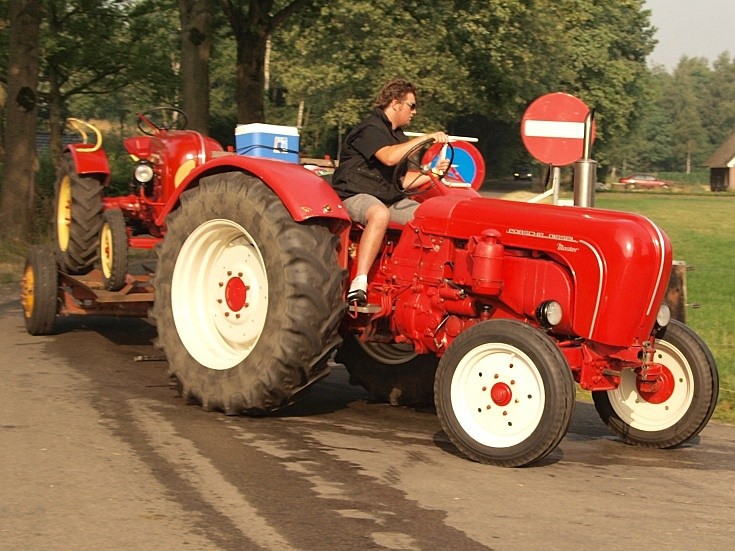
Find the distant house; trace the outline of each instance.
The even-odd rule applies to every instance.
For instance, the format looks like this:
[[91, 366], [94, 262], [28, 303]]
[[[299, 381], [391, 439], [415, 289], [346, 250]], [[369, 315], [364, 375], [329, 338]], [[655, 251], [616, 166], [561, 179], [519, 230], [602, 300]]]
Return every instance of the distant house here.
[[710, 187], [712, 191], [723, 191], [728, 190], [732, 185], [735, 189], [735, 132], [704, 162], [705, 166], [710, 168]]

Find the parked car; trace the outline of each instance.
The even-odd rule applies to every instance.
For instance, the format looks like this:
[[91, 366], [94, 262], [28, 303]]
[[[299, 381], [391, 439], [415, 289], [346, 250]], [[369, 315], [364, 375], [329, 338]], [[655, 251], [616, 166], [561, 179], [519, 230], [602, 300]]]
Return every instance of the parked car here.
[[513, 175], [515, 181], [521, 180], [525, 180], [529, 181], [532, 180], [532, 172], [530, 168], [526, 166], [519, 167], [515, 167]]
[[626, 177], [620, 178], [619, 183], [625, 185], [626, 189], [643, 188], [648, 189], [658, 188], [667, 189], [671, 186], [669, 183], [658, 179], [656, 176], [649, 174], [634, 174]]

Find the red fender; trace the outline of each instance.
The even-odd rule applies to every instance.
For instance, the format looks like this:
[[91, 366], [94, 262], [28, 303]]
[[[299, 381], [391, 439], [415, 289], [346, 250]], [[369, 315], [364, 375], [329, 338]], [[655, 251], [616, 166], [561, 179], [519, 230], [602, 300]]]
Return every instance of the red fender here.
[[350, 223], [350, 219], [342, 202], [333, 189], [325, 180], [300, 165], [277, 160], [233, 155], [224, 155], [195, 168], [173, 193], [155, 220], [156, 225], [163, 225], [166, 217], [178, 204], [180, 195], [187, 189], [198, 186], [198, 180], [207, 175], [231, 171], [240, 171], [249, 173], [260, 179], [278, 195], [295, 221], [302, 222], [312, 218], [328, 218], [343, 221], [346, 225]]
[[108, 184], [111, 173], [107, 156], [103, 149], [90, 150], [90, 144], [71, 144], [66, 147], [66, 151], [70, 153], [77, 173], [81, 175], [93, 175], [95, 174], [104, 176], [103, 184]]

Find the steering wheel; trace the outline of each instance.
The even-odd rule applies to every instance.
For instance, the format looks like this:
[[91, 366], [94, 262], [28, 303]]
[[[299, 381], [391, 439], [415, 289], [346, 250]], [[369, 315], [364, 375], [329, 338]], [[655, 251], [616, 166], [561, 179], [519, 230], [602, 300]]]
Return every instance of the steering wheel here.
[[[432, 167], [439, 158], [443, 156], [448, 156], [450, 169], [454, 158], [454, 147], [449, 143], [441, 145], [447, 145], [445, 153], [444, 147], [437, 148], [436, 154], [429, 159], [425, 164], [421, 165], [421, 160], [425, 155], [425, 151], [434, 143], [433, 139], [429, 138], [418, 143], [411, 148], [401, 159], [397, 164], [393, 174], [392, 185], [401, 193], [408, 196], [424, 193], [442, 181], [449, 169], [443, 172], [434, 172]], [[416, 189], [412, 189], [413, 184], [417, 179], [424, 175], [428, 175], [430, 179], [430, 184], [424, 184]], [[403, 185], [402, 178], [407, 177], [409, 172], [418, 172], [419, 174], [411, 181]], [[406, 170], [403, 170], [404, 165]]]
[[177, 108], [165, 106], [150, 109], [138, 114], [137, 128], [144, 134], [149, 135], [155, 135], [165, 130], [184, 130], [188, 122], [188, 117], [183, 111]]

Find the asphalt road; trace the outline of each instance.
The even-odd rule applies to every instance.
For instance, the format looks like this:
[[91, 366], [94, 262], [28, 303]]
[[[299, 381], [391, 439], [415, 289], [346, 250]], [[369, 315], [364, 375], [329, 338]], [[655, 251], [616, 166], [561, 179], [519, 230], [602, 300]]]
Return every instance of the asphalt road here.
[[134, 362], [136, 356], [157, 354], [150, 343], [156, 331], [144, 320], [104, 318], [63, 318], [56, 336], [32, 337], [26, 333], [15, 288], [0, 288], [0, 550], [302, 550], [667, 549], [732, 549], [735, 536], [735, 427], [711, 423], [691, 446], [669, 451], [639, 449], [621, 444], [604, 428], [591, 405], [578, 401], [571, 430], [556, 451], [539, 465], [515, 470], [483, 466], [458, 456], [442, 433], [434, 413], [373, 403], [363, 390], [349, 385], [344, 368], [338, 367], [299, 404], [278, 416], [263, 418], [229, 417], [183, 403], [168, 380], [163, 361]]

